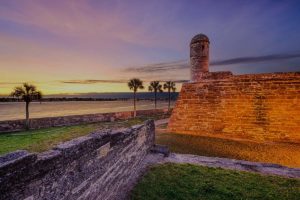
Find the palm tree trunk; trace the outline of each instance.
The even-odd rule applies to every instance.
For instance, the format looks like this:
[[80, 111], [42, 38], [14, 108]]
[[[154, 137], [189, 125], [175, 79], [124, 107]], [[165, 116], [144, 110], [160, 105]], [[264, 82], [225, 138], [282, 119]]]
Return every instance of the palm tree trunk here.
[[168, 89], [168, 96], [169, 94], [168, 101], [168, 111], [170, 111], [170, 106], [171, 96], [171, 92], [169, 87]]
[[26, 102], [26, 122], [25, 126], [26, 130], [29, 130], [29, 102]]
[[155, 93], [155, 100], [154, 98], [155, 104], [155, 111], [157, 108], [157, 92], [155, 90], [154, 95]]
[[136, 92], [134, 90], [134, 117], [136, 117]]

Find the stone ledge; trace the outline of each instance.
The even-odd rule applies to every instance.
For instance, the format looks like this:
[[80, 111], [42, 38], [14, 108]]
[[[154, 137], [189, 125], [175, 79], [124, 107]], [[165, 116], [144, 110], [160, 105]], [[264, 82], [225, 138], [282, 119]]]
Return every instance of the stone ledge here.
[[[36, 154], [29, 153], [26, 151], [18, 151], [10, 153], [0, 157], [0, 199], [80, 199], [85, 196], [89, 199], [96, 199], [97, 196], [105, 197], [105, 199], [123, 199], [124, 195], [128, 190], [123, 188], [128, 188], [127, 183], [137, 179], [141, 174], [141, 169], [140, 164], [154, 143], [154, 121], [150, 120], [141, 125], [136, 126], [126, 129], [121, 129], [113, 131], [93, 132], [88, 135], [71, 140], [58, 145], [51, 150]], [[115, 188], [116, 184], [121, 186], [117, 191]]]
[[43, 152], [38, 154], [30, 153], [25, 150], [19, 150], [0, 156], [0, 174], [3, 169], [8, 167], [12, 167], [12, 165], [16, 165], [20, 162], [24, 163], [28, 161], [35, 163], [36, 161], [40, 163], [45, 162], [63, 157], [69, 157], [67, 158], [79, 156], [89, 151], [94, 150], [104, 145], [109, 141], [113, 144], [120, 142], [130, 135], [130, 134], [134, 134], [140, 130], [144, 127], [150, 131], [154, 126], [154, 120], [147, 120], [144, 124], [136, 125], [129, 128], [124, 128], [115, 130], [95, 132], [90, 133], [86, 136], [78, 137], [60, 144], [48, 151]]
[[21, 168], [22, 169], [27, 167], [35, 162], [37, 158], [37, 155], [32, 153], [28, 153], [27, 151], [21, 150], [22, 151], [18, 150], [19, 151], [12, 152], [0, 157], [0, 178], [1, 176], [6, 174], [7, 171], [9, 173], [19, 168]]
[[13, 160], [18, 159], [27, 155], [28, 153], [27, 151], [23, 150], [17, 150], [17, 151], [10, 153], [9, 153], [4, 156], [0, 157], [0, 167], [3, 164]]
[[160, 157], [156, 155], [149, 155], [149, 159], [153, 161], [152, 164], [159, 164], [171, 162], [172, 163], [186, 163], [199, 165], [203, 166], [214, 167], [218, 167], [222, 168], [235, 170], [252, 172], [264, 174], [269, 175], [275, 175], [287, 177], [292, 178], [300, 178], [300, 168], [291, 168], [276, 164], [269, 163], [253, 162], [241, 160], [230, 159], [226, 158], [210, 157], [201, 156], [189, 154], [181, 154], [171, 153], [169, 157]]
[[197, 81], [195, 81], [188, 83], [183, 83], [186, 84], [193, 84], [202, 83], [217, 82], [215, 83], [221, 82], [219, 83], [231, 81], [240, 82], [263, 81], [290, 81], [299, 80], [300, 78], [300, 72], [279, 72], [271, 73], [251, 74], [240, 74], [236, 75], [229, 71], [219, 71], [215, 72], [209, 72], [201, 73], [198, 75], [199, 77]]

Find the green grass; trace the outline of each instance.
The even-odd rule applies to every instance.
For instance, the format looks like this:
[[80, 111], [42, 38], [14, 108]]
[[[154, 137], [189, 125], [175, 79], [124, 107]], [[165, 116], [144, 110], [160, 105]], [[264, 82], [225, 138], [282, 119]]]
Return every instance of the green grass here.
[[151, 168], [147, 174], [141, 179], [133, 191], [131, 199], [136, 200], [219, 200], [300, 200], [300, 180], [284, 178], [273, 176], [264, 176], [252, 173], [204, 167], [187, 164], [163, 164]]
[[291, 167], [300, 167], [300, 144], [278, 143], [257, 143], [259, 142], [241, 140], [239, 141], [235, 140], [192, 135], [169, 133], [157, 131], [156, 136], [156, 143], [168, 146], [172, 152], [190, 154], [194, 154], [203, 156], [222, 157], [259, 162], [275, 163]]
[[112, 129], [122, 128], [127, 127], [134, 125], [143, 123], [146, 119], [154, 119], [154, 120], [167, 117], [164, 115], [153, 115], [145, 117], [138, 117], [134, 119], [115, 121], [117, 122], [103, 122], [97, 123], [72, 126], [59, 127], [47, 128], [37, 130], [25, 131], [14, 133], [0, 134], [0, 155], [17, 150], [27, 150], [30, 152], [42, 152], [50, 149], [60, 143], [66, 141], [70, 140], [74, 138], [86, 135], [95, 130]]

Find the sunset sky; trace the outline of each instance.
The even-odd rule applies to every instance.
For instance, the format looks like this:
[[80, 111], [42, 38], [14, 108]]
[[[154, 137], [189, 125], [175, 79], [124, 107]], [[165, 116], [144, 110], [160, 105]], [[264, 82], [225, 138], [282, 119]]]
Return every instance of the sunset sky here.
[[6, 95], [17, 85], [23, 82], [35, 83], [45, 94], [101, 92], [124, 92], [129, 91], [126, 84], [127, 80], [133, 77], [138, 77], [145, 81], [158, 80], [189, 80], [189, 43], [192, 37], [199, 33], [205, 33], [210, 39], [211, 71], [231, 70], [234, 74], [252, 73], [300, 71], [300, 1], [245, 1], [155, 0], [102, 0], [0, 0], [0, 94]]

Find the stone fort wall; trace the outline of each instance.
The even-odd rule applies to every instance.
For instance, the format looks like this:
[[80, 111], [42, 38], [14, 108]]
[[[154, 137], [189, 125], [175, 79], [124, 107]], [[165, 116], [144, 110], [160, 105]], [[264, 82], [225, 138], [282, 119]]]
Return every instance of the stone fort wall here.
[[300, 72], [290, 73], [252, 74], [248, 75], [232, 75], [228, 72], [215, 72], [203, 74], [200, 81], [193, 83], [187, 83], [183, 85], [178, 99], [172, 113], [168, 128], [172, 132], [216, 137], [235, 138], [241, 138], [262, 141], [279, 141], [300, 143]]
[[[47, 128], [51, 127], [68, 126], [82, 124], [86, 123], [107, 122], [124, 119], [128, 119], [133, 117], [134, 113], [133, 111], [124, 111], [126, 112], [103, 113], [92, 114], [80, 115], [64, 116], [58, 117], [54, 117], [36, 118], [30, 119], [30, 128], [33, 129]], [[25, 130], [25, 119], [17, 120], [0, 121], [0, 134], [2, 133], [20, 131]], [[167, 114], [169, 110], [165, 109], [160, 109], [154, 110], [137, 110], [137, 116], [144, 116], [156, 114]]]
[[49, 151], [37, 154], [29, 153], [25, 151], [17, 151], [0, 157], [0, 200], [18, 200], [53, 199], [70, 200], [83, 199], [85, 200], [124, 199], [129, 189], [129, 183], [137, 179], [141, 172], [140, 164], [150, 150], [154, 143], [155, 129], [153, 121], [149, 121], [142, 125], [136, 126], [125, 130], [109, 132], [97, 132], [61, 144]]

